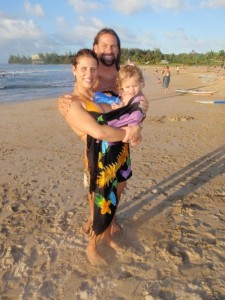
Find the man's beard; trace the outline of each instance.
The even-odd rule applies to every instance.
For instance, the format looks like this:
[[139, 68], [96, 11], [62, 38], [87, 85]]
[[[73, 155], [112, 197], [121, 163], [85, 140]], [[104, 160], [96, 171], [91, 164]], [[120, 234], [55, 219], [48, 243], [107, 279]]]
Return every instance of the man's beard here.
[[104, 65], [108, 67], [109, 67], [113, 65], [116, 63], [116, 59], [118, 59], [113, 55], [108, 55], [100, 54], [98, 57], [99, 61]]

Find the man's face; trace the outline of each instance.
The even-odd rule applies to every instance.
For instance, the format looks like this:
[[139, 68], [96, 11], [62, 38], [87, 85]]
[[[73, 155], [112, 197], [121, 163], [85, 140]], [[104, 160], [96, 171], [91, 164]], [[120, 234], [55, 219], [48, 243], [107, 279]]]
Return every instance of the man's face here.
[[99, 43], [96, 45], [94, 45], [94, 50], [100, 62], [104, 65], [109, 67], [115, 64], [117, 58], [119, 53], [119, 51], [116, 37], [114, 35], [107, 33], [102, 35], [101, 35], [99, 39]]

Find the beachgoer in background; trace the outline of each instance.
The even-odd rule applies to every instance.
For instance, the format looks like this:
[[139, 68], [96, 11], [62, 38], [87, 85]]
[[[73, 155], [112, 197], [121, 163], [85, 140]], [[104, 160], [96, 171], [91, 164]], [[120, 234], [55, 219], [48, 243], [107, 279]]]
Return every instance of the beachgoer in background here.
[[169, 68], [169, 66], [167, 66], [163, 68], [162, 73], [163, 78], [162, 87], [164, 88], [164, 92], [168, 94], [169, 92], [170, 77], [171, 75]]
[[[118, 95], [118, 91], [116, 81], [117, 73], [120, 67], [121, 47], [120, 40], [118, 36], [114, 30], [109, 28], [104, 28], [98, 32], [94, 39], [93, 45], [93, 49], [97, 56], [99, 61], [98, 74], [98, 80], [94, 88], [98, 91], [105, 91], [109, 92], [114, 95]], [[67, 113], [72, 102], [71, 95], [65, 95], [64, 97], [60, 97], [58, 101], [58, 110], [62, 113], [65, 117]], [[142, 110], [146, 113], [148, 109], [148, 100], [142, 96], [141, 103]], [[121, 229], [115, 218], [115, 220], [113, 223], [112, 230], [112, 234], [118, 233]], [[84, 231], [87, 232], [89, 231], [90, 223], [90, 217], [84, 226]], [[126, 183], [124, 183], [124, 188], [120, 191], [119, 199], [122, 191], [125, 187]]]
[[[129, 116], [136, 112], [142, 112], [138, 102], [112, 111], [111, 106], [107, 104], [97, 104], [93, 102], [94, 92], [94, 87], [97, 77], [98, 59], [94, 51], [87, 49], [82, 49], [74, 57], [72, 70], [76, 80], [74, 90], [72, 103], [65, 117], [66, 121], [74, 131], [86, 144], [87, 160], [86, 167], [89, 173], [89, 194], [92, 198], [91, 209], [92, 220], [90, 228], [90, 236], [88, 245], [86, 251], [90, 263], [94, 265], [105, 265], [106, 261], [99, 253], [97, 247], [100, 239], [117, 252], [121, 251], [121, 247], [111, 238], [111, 227], [118, 203], [118, 196], [122, 187], [124, 182], [132, 176], [132, 172], [130, 164], [129, 144], [123, 142], [131, 142], [132, 146], [137, 144], [141, 141], [140, 130], [140, 126], [128, 126], [130, 121]], [[126, 126], [121, 129], [115, 127]], [[127, 119], [122, 118], [125, 115]]]

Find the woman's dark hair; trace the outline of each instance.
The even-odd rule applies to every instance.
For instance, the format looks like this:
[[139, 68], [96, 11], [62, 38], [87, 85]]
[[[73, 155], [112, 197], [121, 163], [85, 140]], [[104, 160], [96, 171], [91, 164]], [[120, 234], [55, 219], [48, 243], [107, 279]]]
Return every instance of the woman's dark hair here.
[[84, 57], [91, 57], [95, 59], [97, 63], [98, 66], [99, 63], [98, 58], [94, 51], [90, 49], [85, 48], [80, 50], [73, 56], [72, 63], [72, 64], [75, 68], [79, 62], [79, 58]]
[[109, 28], [104, 28], [100, 30], [97, 34], [94, 39], [93, 45], [93, 49], [95, 45], [98, 45], [100, 37], [105, 34], [109, 34], [113, 35], [116, 39], [117, 41], [118, 51], [118, 55], [116, 59], [116, 67], [118, 71], [120, 68], [121, 51], [121, 45], [120, 40], [117, 34], [113, 29]]

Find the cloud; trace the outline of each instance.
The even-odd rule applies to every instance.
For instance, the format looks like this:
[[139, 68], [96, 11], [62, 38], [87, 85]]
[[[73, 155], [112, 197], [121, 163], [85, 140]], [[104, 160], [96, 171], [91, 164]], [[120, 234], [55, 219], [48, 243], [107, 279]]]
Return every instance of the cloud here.
[[151, 9], [155, 11], [168, 10], [172, 10], [177, 11], [184, 10], [189, 8], [189, 5], [188, 1], [178, 0], [160, 0], [162, 1], [154, 0], [122, 0], [124, 1], [118, 0], [111, 0], [111, 6], [117, 11], [126, 15], [131, 15], [138, 12], [143, 11], [147, 9]]
[[123, 48], [134, 48], [149, 49], [156, 48], [156, 41], [152, 33], [148, 31], [143, 31], [139, 30], [138, 33], [139, 34], [136, 34], [128, 28], [120, 27], [115, 27], [114, 29], [119, 35], [121, 42], [122, 49]]
[[68, 3], [73, 7], [75, 11], [80, 13], [82, 12], [86, 12], [90, 10], [99, 10], [103, 8], [103, 5], [97, 2], [82, 0], [68, 0]]
[[225, 0], [208, 0], [206, 1], [202, 1], [201, 3], [201, 7], [206, 8], [213, 8], [215, 9], [225, 7]]
[[25, 9], [28, 14], [32, 16], [41, 16], [41, 17], [45, 16], [45, 13], [41, 5], [39, 4], [34, 4], [33, 7], [29, 1], [25, 1], [24, 4]]
[[130, 15], [140, 11], [143, 11], [148, 5], [149, 1], [147, 0], [141, 0], [143, 1], [137, 0], [111, 0], [111, 4], [113, 8], [117, 11], [122, 13], [126, 15]]
[[33, 20], [26, 20], [9, 16], [9, 15], [0, 12], [0, 31], [1, 41], [0, 48], [1, 56], [0, 58], [1, 62], [6, 62], [10, 54], [15, 55], [30, 55], [39, 52], [47, 51], [55, 49], [54, 47], [55, 43], [48, 35], [40, 30]]
[[11, 18], [2, 14], [1, 13], [0, 24], [0, 29], [1, 43], [12, 40], [18, 40], [23, 39], [23, 40], [40, 38], [43, 34], [42, 33], [35, 24], [32, 20], [24, 21], [26, 20]]
[[100, 19], [94, 17], [89, 19], [87, 19], [82, 16], [80, 16], [78, 20], [78, 24], [76, 26], [72, 27], [71, 25], [61, 22], [57, 29], [57, 33], [54, 34], [54, 39], [58, 41], [58, 42], [61, 46], [62, 50], [65, 49], [72, 51], [72, 52], [84, 47], [92, 48], [93, 41], [94, 37], [100, 29], [106, 26]]
[[160, 4], [158, 4], [159, 1], [157, 0], [153, 0], [149, 2], [151, 2], [151, 6], [157, 10], [157, 6], [158, 7], [164, 10], [172, 10], [176, 11], [185, 10], [189, 8], [190, 6], [188, 1], [178, 0], [165, 0], [161, 1], [160, 0]]
[[56, 20], [56, 24], [61, 27], [62, 25], [63, 27], [67, 25], [66, 22], [65, 18], [63, 17], [57, 17]]
[[187, 35], [183, 29], [179, 29], [179, 30], [171, 32], [166, 32], [165, 35], [168, 39], [174, 40], [185, 41], [189, 41], [190, 37]]
[[225, 40], [221, 40], [219, 41], [215, 39], [211, 38], [207, 38], [207, 39], [196, 37], [197, 36], [187, 34], [184, 29], [179, 29], [179, 30], [172, 32], [166, 32], [164, 35], [166, 39], [163, 45], [161, 45], [160, 50], [164, 53], [171, 53], [171, 49], [175, 49], [177, 50], [173, 52], [175, 53], [190, 53], [193, 49], [198, 53], [204, 53], [212, 50], [212, 45], [217, 45], [217, 50], [214, 51], [220, 51], [218, 50], [224, 49], [225, 44]]

